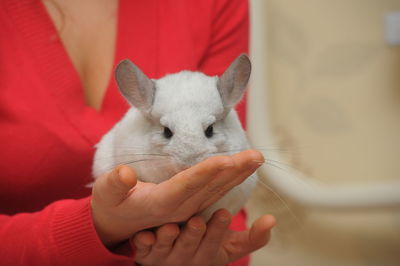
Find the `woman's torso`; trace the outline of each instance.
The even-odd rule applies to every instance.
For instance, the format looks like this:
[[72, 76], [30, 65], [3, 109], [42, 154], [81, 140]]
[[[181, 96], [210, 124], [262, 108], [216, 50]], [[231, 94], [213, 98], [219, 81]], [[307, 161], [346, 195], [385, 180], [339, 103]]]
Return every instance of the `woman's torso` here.
[[[151, 79], [185, 69], [192, 70], [202, 70], [209, 74], [219, 74], [235, 56], [247, 48], [240, 47], [213, 67], [202, 65], [206, 59], [212, 36], [215, 7], [212, 1], [194, 1], [180, 0], [171, 2], [158, 0], [140, 1], [120, 0], [114, 21], [113, 8], [102, 10], [111, 17], [109, 25], [105, 24], [85, 42], [74, 41], [67, 36], [71, 43], [64, 42], [62, 22], [59, 26], [55, 15], [49, 16], [45, 6], [39, 1], [26, 0], [16, 1], [9, 0], [1, 2], [0, 15], [0, 57], [2, 61], [0, 68], [0, 136], [2, 140], [0, 152], [2, 175], [0, 182], [0, 200], [11, 204], [2, 204], [0, 212], [7, 213], [39, 210], [54, 200], [66, 198], [77, 198], [89, 195], [90, 191], [85, 185], [91, 181], [91, 168], [94, 146], [103, 134], [113, 126], [129, 107], [119, 94], [112, 76], [112, 70], [116, 63], [125, 58], [131, 58]], [[102, 38], [109, 39], [115, 34], [114, 42], [98, 45]], [[85, 35], [85, 30], [94, 31], [89, 27], [76, 34], [81, 37]], [[75, 34], [66, 25], [64, 34]], [[75, 51], [79, 47], [78, 51], [85, 51], [83, 57]], [[99, 20], [95, 28], [104, 23]]]

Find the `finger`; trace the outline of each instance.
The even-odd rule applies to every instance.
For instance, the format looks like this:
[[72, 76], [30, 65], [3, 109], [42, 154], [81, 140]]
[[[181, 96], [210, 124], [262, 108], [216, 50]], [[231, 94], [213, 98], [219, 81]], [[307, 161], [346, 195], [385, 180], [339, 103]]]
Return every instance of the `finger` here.
[[225, 173], [224, 178], [217, 180], [221, 186], [226, 186], [231, 188], [241, 183], [249, 176], [255, 172], [265, 161], [264, 157], [260, 152], [253, 150], [248, 150], [241, 152], [234, 155], [232, 157], [235, 162], [236, 168], [228, 169]]
[[270, 238], [271, 229], [275, 225], [276, 221], [272, 215], [264, 215], [255, 221], [250, 229], [245, 231], [239, 232], [235, 232], [231, 231], [230, 236], [229, 234], [227, 244], [225, 247], [227, 254], [231, 255], [230, 262], [244, 256], [266, 245]]
[[225, 235], [228, 231], [228, 228], [231, 221], [232, 216], [228, 211], [224, 209], [220, 209], [214, 213], [210, 220], [207, 224], [207, 230], [205, 235], [196, 253], [195, 261], [199, 264], [204, 264], [211, 261], [214, 261], [216, 257], [221, 249], [222, 241], [223, 243]]
[[164, 259], [168, 256], [173, 247], [174, 242], [178, 236], [180, 232], [179, 228], [177, 224], [167, 224], [158, 228], [156, 232], [156, 241], [152, 248], [150, 256], [154, 257], [152, 258], [157, 258]]
[[155, 234], [149, 231], [142, 231], [138, 233], [130, 240], [131, 247], [132, 245], [135, 249], [135, 258], [137, 262], [140, 262], [147, 257], [151, 250], [152, 245], [155, 243]]
[[201, 206], [201, 210], [205, 208], [212, 204], [223, 196], [234, 187], [240, 184], [245, 180], [259, 168], [264, 162], [264, 157], [260, 152], [252, 150], [247, 150], [231, 156], [235, 163], [235, 167], [229, 168], [223, 171], [214, 179], [205, 186], [204, 189], [195, 196], [203, 199], [203, 202]]
[[255, 221], [250, 229], [248, 240], [249, 244], [250, 251], [253, 251], [258, 249], [266, 245], [268, 242], [270, 238], [270, 231], [272, 228], [276, 223], [276, 222], [275, 218], [271, 215], [264, 215]]
[[118, 205], [123, 201], [130, 190], [136, 185], [137, 181], [136, 175], [132, 169], [124, 165], [120, 165], [111, 172], [104, 175], [97, 180], [94, 185], [93, 189], [93, 193], [96, 198], [101, 200], [105, 204], [110, 206], [114, 206]]
[[177, 206], [195, 193], [202, 189], [209, 181], [215, 177], [215, 175], [225, 169], [234, 167], [234, 163], [233, 159], [229, 156], [215, 156], [208, 159], [196, 165], [181, 172], [173, 177], [169, 180], [161, 184], [160, 183], [160, 188], [168, 192], [165, 196], [165, 198], [170, 198]]
[[176, 241], [170, 256], [171, 261], [182, 262], [188, 261], [192, 258], [196, 251], [201, 241], [203, 236], [206, 231], [206, 224], [204, 220], [199, 216], [195, 216], [190, 219], [186, 224], [183, 230]]

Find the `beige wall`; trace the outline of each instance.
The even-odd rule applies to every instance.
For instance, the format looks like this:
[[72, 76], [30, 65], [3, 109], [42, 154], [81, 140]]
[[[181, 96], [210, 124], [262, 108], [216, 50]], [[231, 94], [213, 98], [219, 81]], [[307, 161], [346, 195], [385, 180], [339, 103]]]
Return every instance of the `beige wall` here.
[[[391, 11], [400, 11], [400, 0], [254, 0], [258, 8], [263, 8], [265, 17], [261, 20], [252, 20], [258, 23], [264, 22], [265, 35], [253, 36], [252, 50], [255, 67], [262, 65], [265, 78], [264, 84], [254, 81], [251, 90], [266, 90], [266, 97], [250, 100], [264, 102], [267, 107], [267, 114], [250, 112], [250, 129], [255, 131], [260, 120], [267, 119], [276, 141], [271, 142], [271, 147], [285, 150], [286, 163], [306, 174], [308, 178], [315, 179], [328, 184], [371, 182], [400, 179], [400, 46], [389, 46], [384, 39], [384, 13]], [[400, 265], [400, 219], [399, 210], [349, 213], [318, 213], [296, 209], [304, 227], [301, 233], [293, 232], [299, 228], [287, 226], [278, 227], [277, 235], [297, 234], [295, 240], [287, 242], [278, 240], [262, 253], [257, 253], [253, 265], [339, 265]], [[272, 200], [265, 189], [259, 189], [250, 206], [253, 215], [271, 210], [266, 205], [279, 205], [279, 199]], [[281, 215], [284, 224], [294, 217]], [[257, 131], [258, 138], [263, 136]], [[280, 163], [281, 168], [288, 167]], [[258, 148], [266, 149], [268, 145]]]
[[328, 182], [348, 181], [355, 182], [366, 180], [400, 178], [400, 131], [400, 46], [390, 46], [385, 43], [383, 21], [385, 12], [395, 10], [400, 11], [400, 0], [341, 0], [337, 1], [305, 0], [276, 0], [267, 2], [268, 41], [269, 65], [268, 78], [271, 91], [270, 110], [274, 118], [272, 126], [282, 146], [291, 145], [288, 149], [295, 149], [302, 155], [291, 159], [291, 163], [312, 176]]

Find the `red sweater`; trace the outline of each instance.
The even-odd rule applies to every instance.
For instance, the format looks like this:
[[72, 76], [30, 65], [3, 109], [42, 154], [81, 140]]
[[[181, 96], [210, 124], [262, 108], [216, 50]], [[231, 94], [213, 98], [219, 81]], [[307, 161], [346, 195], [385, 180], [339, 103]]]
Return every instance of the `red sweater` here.
[[[91, 168], [94, 146], [104, 134], [121, 118], [128, 106], [118, 92], [114, 81], [111, 76], [100, 112], [85, 105], [82, 85], [78, 75], [71, 62], [44, 7], [39, 0], [0, 0], [0, 170], [0, 265], [108, 265], [131, 265], [132, 259], [109, 251], [102, 245], [93, 227], [89, 204], [91, 191], [84, 186], [91, 181]], [[221, 74], [233, 59], [242, 52], [247, 52], [248, 34], [248, 11], [246, 1], [238, 0], [154, 0], [138, 1], [121, 0], [119, 5], [117, 42], [115, 56], [115, 63], [125, 58], [131, 58], [151, 79], [185, 69], [202, 71], [210, 75]], [[245, 228], [243, 211], [234, 218], [232, 228], [240, 230]], [[238, 109], [243, 123], [245, 107], [242, 103]], [[240, 262], [246, 264], [247, 258]]]

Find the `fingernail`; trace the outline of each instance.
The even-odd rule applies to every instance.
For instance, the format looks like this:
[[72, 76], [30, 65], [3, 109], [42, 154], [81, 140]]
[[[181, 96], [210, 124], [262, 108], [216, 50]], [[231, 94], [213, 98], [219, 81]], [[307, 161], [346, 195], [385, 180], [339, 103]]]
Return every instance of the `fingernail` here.
[[220, 223], [225, 224], [229, 222], [229, 217], [221, 216], [223, 217], [221, 217], [218, 219]]
[[204, 223], [203, 219], [201, 217], [197, 216], [195, 217], [194, 217], [189, 221], [187, 225], [188, 225], [189, 229], [193, 232], [197, 233], [201, 231], [202, 231], [202, 227]]
[[254, 166], [260, 166], [264, 164], [265, 163], [264, 159], [263, 161], [257, 160], [253, 160], [251, 161]]
[[224, 224], [228, 222], [229, 222], [230, 219], [229, 216], [223, 215], [218, 218], [219, 222], [224, 223]]
[[191, 231], [195, 232], [199, 232], [201, 229], [201, 228], [196, 226], [190, 225], [189, 227]]

